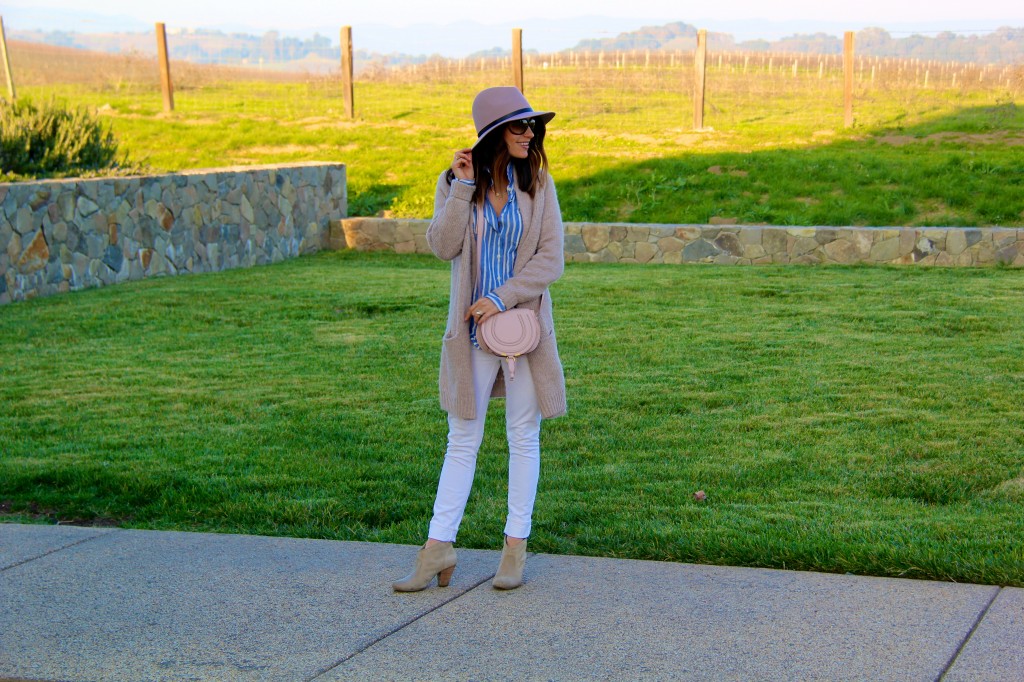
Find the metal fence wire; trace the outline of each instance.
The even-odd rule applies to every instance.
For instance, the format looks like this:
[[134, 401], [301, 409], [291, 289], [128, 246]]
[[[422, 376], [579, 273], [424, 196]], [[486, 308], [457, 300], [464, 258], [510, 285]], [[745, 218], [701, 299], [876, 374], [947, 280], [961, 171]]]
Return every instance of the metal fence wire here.
[[[263, 116], [301, 116], [308, 97], [341, 97], [341, 47], [323, 35], [302, 41], [271, 32], [259, 37], [205, 30], [168, 30], [175, 109], [183, 115], [200, 117], [212, 110]], [[690, 124], [694, 93], [694, 52], [690, 50], [562, 51], [543, 54], [527, 50], [523, 58], [524, 91], [542, 97], [543, 104], [585, 128], [647, 134], [670, 127], [684, 131]], [[714, 41], [707, 53], [704, 125], [718, 129], [735, 128], [769, 114], [794, 126], [833, 128], [841, 125], [843, 114], [843, 55], [715, 50]], [[1014, 103], [1024, 88], [1024, 66], [1020, 61], [984, 63], [963, 61], [963, 41], [952, 43], [944, 59], [857, 55], [854, 62], [853, 95], [859, 120], [880, 120], [901, 109], [923, 111], [954, 99], [982, 98]], [[116, 54], [8, 39], [12, 72], [21, 92], [72, 97], [79, 93], [140, 100], [139, 113], [148, 113], [161, 88], [155, 32], [123, 35]], [[371, 118], [388, 112], [388, 104], [374, 99], [375, 86], [442, 86], [451, 96], [464, 98], [485, 86], [512, 83], [512, 56], [496, 55], [450, 59], [437, 57], [410, 62], [390, 57], [355, 51], [356, 116]], [[85, 47], [111, 45], [83, 35], [68, 41]], [[870, 45], [871, 33], [862, 38]]]

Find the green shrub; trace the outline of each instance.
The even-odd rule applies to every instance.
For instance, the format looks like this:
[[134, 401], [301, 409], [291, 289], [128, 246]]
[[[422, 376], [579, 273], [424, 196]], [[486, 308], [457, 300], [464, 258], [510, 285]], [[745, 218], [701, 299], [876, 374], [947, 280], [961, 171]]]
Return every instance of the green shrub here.
[[38, 106], [25, 98], [11, 102], [0, 100], [0, 179], [64, 176], [113, 168], [117, 166], [118, 145], [111, 131], [84, 107], [71, 108], [64, 103], [55, 101]]

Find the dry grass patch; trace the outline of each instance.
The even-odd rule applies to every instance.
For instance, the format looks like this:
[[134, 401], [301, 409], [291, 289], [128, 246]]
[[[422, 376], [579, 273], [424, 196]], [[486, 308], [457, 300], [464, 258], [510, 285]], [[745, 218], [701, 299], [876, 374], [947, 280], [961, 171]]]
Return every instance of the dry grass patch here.
[[900, 147], [911, 144], [930, 144], [953, 143], [968, 146], [993, 145], [1016, 146], [1024, 146], [1024, 136], [1015, 131], [997, 131], [982, 133], [969, 133], [949, 131], [944, 131], [921, 136], [896, 134], [883, 135], [875, 138], [879, 142], [893, 146]]
[[[242, 151], [258, 155], [277, 154], [298, 154], [303, 153], [308, 154], [312, 154], [328, 148], [323, 145], [307, 145], [290, 144], [277, 146], [263, 145], [249, 147]], [[351, 148], [355, 145], [349, 145]]]
[[993, 489], [993, 493], [1001, 498], [1024, 502], [1024, 475], [1016, 478], [1004, 481], [998, 485]]

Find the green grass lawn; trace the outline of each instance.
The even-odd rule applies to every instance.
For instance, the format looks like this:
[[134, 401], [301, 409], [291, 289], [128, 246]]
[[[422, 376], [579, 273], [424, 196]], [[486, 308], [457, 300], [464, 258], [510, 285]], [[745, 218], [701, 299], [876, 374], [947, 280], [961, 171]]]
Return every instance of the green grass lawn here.
[[[571, 264], [553, 290], [558, 333], [567, 376], [570, 414], [544, 424], [542, 478], [531, 545], [536, 551], [912, 577], [1024, 586], [1024, 354], [1022, 350], [1024, 275], [1016, 270], [837, 267], [628, 266]], [[0, 307], [0, 505], [7, 520], [112, 523], [126, 527], [248, 533], [407, 543], [423, 540], [443, 455], [446, 424], [436, 396], [437, 362], [447, 303], [448, 265], [427, 257], [324, 252], [273, 266], [138, 282]], [[501, 402], [494, 405], [459, 545], [495, 549], [503, 526], [506, 466]], [[696, 489], [708, 492], [703, 504], [692, 499]]]
[[[780, 72], [742, 74], [712, 69], [708, 76], [707, 130], [692, 132], [692, 104], [682, 80], [690, 68], [673, 69], [537, 69], [528, 74], [527, 95], [535, 106], [559, 112], [550, 128], [547, 145], [566, 220], [680, 223], [706, 223], [713, 217], [782, 225], [879, 225], [1024, 226], [1024, 112], [1010, 91], [919, 87], [897, 82], [859, 85], [855, 100], [856, 126], [849, 130], [842, 128], [842, 89], [834, 73], [822, 81], [813, 73], [794, 79]], [[325, 79], [293, 83], [239, 82], [184, 84], [176, 91], [176, 112], [163, 115], [158, 91], [125, 83], [103, 88], [65, 85], [22, 87], [23, 95], [39, 98], [56, 96], [102, 110], [131, 158], [161, 170], [312, 160], [341, 161], [348, 165], [350, 214], [429, 218], [436, 178], [455, 150], [475, 140], [469, 112], [473, 95], [484, 86], [507, 83], [507, 73], [469, 71], [454, 78], [405, 82], [356, 82], [357, 119], [345, 120], [339, 84]]]

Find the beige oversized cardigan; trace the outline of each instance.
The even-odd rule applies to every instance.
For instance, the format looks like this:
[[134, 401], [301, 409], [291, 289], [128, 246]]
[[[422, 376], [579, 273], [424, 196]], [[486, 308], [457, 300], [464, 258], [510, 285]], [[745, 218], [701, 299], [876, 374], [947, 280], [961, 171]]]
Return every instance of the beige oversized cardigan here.
[[[567, 412], [564, 376], [554, 332], [551, 301], [548, 286], [560, 277], [564, 268], [564, 241], [563, 226], [554, 184], [549, 173], [543, 171], [535, 196], [531, 198], [527, 192], [517, 189], [517, 198], [524, 225], [511, 278], [494, 291], [508, 309], [517, 306], [537, 310], [542, 338], [537, 348], [528, 357], [542, 418], [560, 417]], [[472, 347], [465, 312], [471, 303], [476, 260], [471, 223], [473, 187], [461, 182], [447, 183], [446, 172], [438, 178], [433, 217], [426, 236], [430, 248], [437, 257], [452, 262], [450, 299], [446, 330], [442, 345], [439, 382], [441, 406], [450, 413], [465, 419], [476, 419], [471, 358]], [[504, 396], [504, 372], [499, 372], [490, 397]]]

